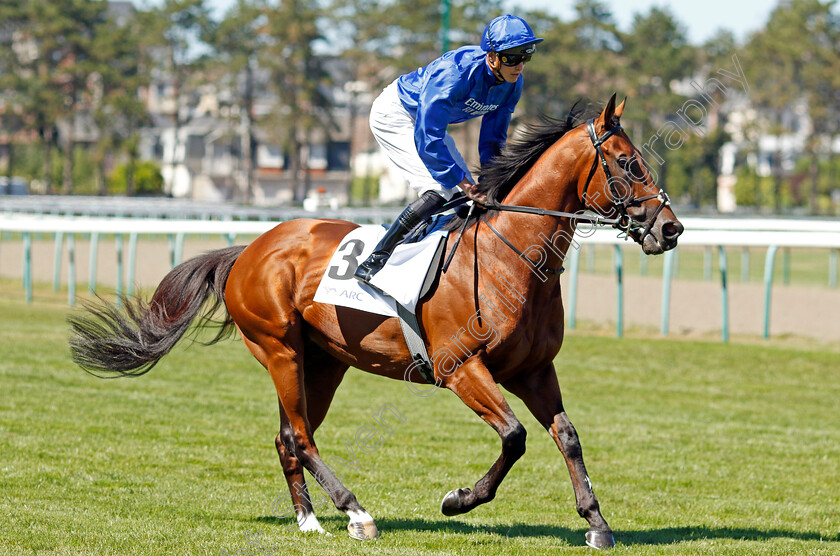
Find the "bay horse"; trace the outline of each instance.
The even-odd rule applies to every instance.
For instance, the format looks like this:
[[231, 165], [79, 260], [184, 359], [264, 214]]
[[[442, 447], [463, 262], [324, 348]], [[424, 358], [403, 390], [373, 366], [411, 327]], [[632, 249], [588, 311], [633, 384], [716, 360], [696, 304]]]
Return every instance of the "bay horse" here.
[[[652, 255], [675, 247], [683, 228], [642, 164], [640, 154], [619, 125], [625, 102], [616, 107], [614, 94], [600, 114], [583, 125], [576, 125], [574, 108], [565, 121], [533, 128], [528, 136], [510, 144], [478, 182], [488, 201], [480, 218], [458, 218], [452, 227], [466, 230], [450, 265], [418, 305], [418, 318], [433, 362], [436, 387], [449, 389], [501, 436], [501, 455], [473, 488], [454, 489], [443, 497], [441, 509], [446, 516], [461, 514], [493, 499], [502, 480], [525, 451], [526, 431], [508, 405], [498, 384], [520, 398], [553, 439], [568, 465], [579, 514], [589, 522], [585, 542], [598, 549], [615, 545], [612, 531], [602, 515], [586, 471], [578, 435], [564, 409], [554, 364], [564, 336], [564, 314], [558, 278], [548, 276], [559, 271], [584, 208], [601, 215], [593, 219], [619, 227]], [[397, 319], [314, 302], [315, 290], [341, 240], [357, 224], [333, 220], [297, 219], [280, 224], [247, 245], [213, 251], [179, 264], [162, 280], [149, 302], [128, 299], [122, 312], [110, 303], [87, 304], [85, 312], [68, 317], [73, 330], [70, 343], [75, 362], [93, 374], [132, 375], [148, 372], [197, 321], [203, 323], [218, 306], [225, 308], [228, 332], [235, 326], [248, 349], [267, 370], [276, 388], [280, 411], [280, 430], [275, 442], [301, 530], [323, 532], [308, 495], [303, 469], [308, 470], [340, 510], [349, 516], [348, 534], [357, 539], [373, 539], [379, 534], [372, 517], [320, 456], [313, 435], [326, 416], [335, 392], [350, 366], [381, 376], [423, 385], [421, 375], [415, 371]], [[451, 250], [457, 234], [450, 234], [447, 249]]]

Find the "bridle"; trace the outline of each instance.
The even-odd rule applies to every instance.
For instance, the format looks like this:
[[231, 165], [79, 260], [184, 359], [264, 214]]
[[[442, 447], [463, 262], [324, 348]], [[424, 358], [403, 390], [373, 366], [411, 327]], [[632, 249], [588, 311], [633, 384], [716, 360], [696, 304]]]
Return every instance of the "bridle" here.
[[[625, 199], [618, 194], [613, 176], [601, 145], [618, 131], [624, 128], [619, 124], [608, 129], [598, 138], [594, 124], [595, 118], [591, 118], [586, 123], [588, 134], [597, 154], [584, 186], [581, 201], [585, 209], [597, 214], [586, 214], [557, 211], [528, 206], [508, 205], [492, 202], [481, 205], [486, 209], [558, 217], [589, 222], [596, 226], [607, 225], [619, 230], [624, 239], [631, 237], [641, 245], [661, 212], [665, 207], [670, 205], [670, 198], [661, 188], [658, 193], [636, 198], [631, 189]], [[597, 170], [599, 160], [619, 214], [618, 218], [607, 218], [600, 215], [593, 209], [587, 206], [587, 190]], [[661, 202], [647, 222], [637, 222], [628, 212], [628, 208], [638, 206], [643, 202], [657, 198]], [[498, 237], [521, 257], [526, 256], [488, 222], [484, 222]], [[460, 240], [460, 234], [444, 266], [445, 271]], [[460, 232], [463, 233], [475, 207], [474, 202]], [[544, 271], [557, 274], [562, 273], [563, 268], [555, 270], [542, 267]], [[461, 201], [444, 205], [444, 209], [469, 200], [465, 198]], [[631, 232], [642, 230], [638, 237], [632, 237]]]
[[[588, 187], [597, 168], [597, 164], [599, 159], [612, 196], [619, 213], [618, 223], [612, 225], [623, 232], [627, 238], [631, 231], [642, 229], [642, 233], [636, 241], [641, 244], [649, 233], [657, 217], [665, 207], [670, 205], [670, 200], [667, 194], [661, 188], [658, 193], [636, 198], [631, 188], [628, 192], [628, 195], [619, 202], [620, 196], [616, 188], [616, 181], [613, 177], [602, 148], [603, 143], [618, 131], [624, 128], [620, 125], [616, 125], [606, 130], [602, 136], [598, 137], [595, 129], [594, 118], [590, 118], [586, 124], [588, 133], [597, 154], [584, 186], [581, 200], [585, 208], [588, 208], [586, 200]], [[644, 223], [636, 221], [629, 215], [627, 208], [638, 206], [642, 203], [652, 199], [657, 199], [661, 202], [650, 218]]]
[[[613, 126], [598, 137], [595, 129], [594, 118], [588, 120], [586, 124], [589, 135], [597, 154], [584, 186], [581, 201], [585, 209], [595, 212], [597, 214], [586, 214], [555, 211], [535, 207], [515, 205], [507, 205], [494, 202], [483, 204], [484, 208], [494, 210], [560, 217], [590, 222], [594, 225], [607, 225], [617, 229], [624, 235], [625, 239], [631, 237], [630, 232], [642, 230], [641, 234], [635, 241], [641, 244], [650, 232], [656, 219], [665, 207], [670, 205], [670, 200], [666, 192], [660, 189], [658, 193], [641, 197], [635, 197], [631, 190], [623, 200], [616, 189], [616, 181], [611, 172], [601, 145], [618, 131], [624, 129], [619, 125]], [[589, 185], [597, 170], [599, 160], [605, 175], [610, 192], [614, 199], [622, 199], [622, 201], [613, 201], [619, 213], [619, 218], [606, 218], [587, 205], [587, 192]], [[652, 199], [659, 199], [660, 203], [651, 217], [645, 222], [639, 222], [633, 219], [626, 210], [631, 207], [638, 206], [642, 203]]]

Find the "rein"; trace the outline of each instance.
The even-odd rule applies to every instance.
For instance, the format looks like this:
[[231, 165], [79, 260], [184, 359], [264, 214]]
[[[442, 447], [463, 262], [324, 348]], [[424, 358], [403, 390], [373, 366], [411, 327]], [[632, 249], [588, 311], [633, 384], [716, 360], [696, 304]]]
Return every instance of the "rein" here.
[[542, 265], [538, 266], [538, 263], [527, 257], [488, 222], [484, 223], [509, 247], [516, 253], [518, 254], [520, 258], [528, 260], [534, 268], [538, 268], [544, 272], [551, 274], [559, 275], [566, 271], [562, 265], [559, 269], [555, 269]]
[[[667, 193], [660, 189], [658, 193], [641, 197], [635, 197], [632, 193], [620, 203], [616, 203], [619, 213], [619, 218], [608, 218], [595, 214], [585, 214], [556, 211], [535, 207], [515, 205], [508, 205], [492, 202], [482, 205], [486, 209], [502, 211], [523, 213], [572, 219], [590, 222], [594, 225], [609, 225], [623, 233], [626, 240], [630, 236], [630, 231], [642, 230], [640, 237], [636, 239], [637, 243], [642, 244], [645, 238], [649, 234], [656, 219], [663, 209], [671, 203]], [[620, 199], [605, 155], [601, 146], [607, 140], [618, 131], [624, 129], [619, 125], [613, 126], [598, 138], [594, 124], [594, 117], [586, 122], [588, 132], [597, 156], [587, 178], [581, 199], [585, 209], [587, 190], [600, 162], [612, 194], [615, 199]], [[634, 220], [626, 210], [630, 207], [635, 206], [652, 199], [658, 199], [660, 204], [646, 223]], [[522, 257], [522, 253], [488, 223], [491, 230], [507, 245]], [[557, 274], [562, 273], [563, 269], [558, 270], [543, 269]]]

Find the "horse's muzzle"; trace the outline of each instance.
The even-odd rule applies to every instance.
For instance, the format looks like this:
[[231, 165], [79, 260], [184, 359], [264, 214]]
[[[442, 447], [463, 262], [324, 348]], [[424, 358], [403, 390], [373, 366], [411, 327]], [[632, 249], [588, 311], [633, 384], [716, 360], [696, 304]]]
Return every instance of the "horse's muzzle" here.
[[684, 232], [684, 226], [672, 213], [668, 216], [664, 211], [659, 216], [649, 232], [644, 238], [642, 244], [642, 248], [645, 254], [652, 255], [660, 254], [676, 247], [678, 241], [678, 237]]

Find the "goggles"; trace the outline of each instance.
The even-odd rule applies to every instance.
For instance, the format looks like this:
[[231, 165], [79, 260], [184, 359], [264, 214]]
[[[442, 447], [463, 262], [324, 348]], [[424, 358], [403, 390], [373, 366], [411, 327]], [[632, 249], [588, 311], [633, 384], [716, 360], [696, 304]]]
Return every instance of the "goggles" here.
[[509, 67], [513, 67], [531, 60], [532, 56], [536, 51], [536, 47], [535, 43], [532, 43], [497, 52], [502, 64]]
[[502, 64], [509, 67], [513, 67], [518, 65], [521, 63], [529, 62], [532, 58], [532, 54], [505, 54], [503, 53], [499, 55]]

